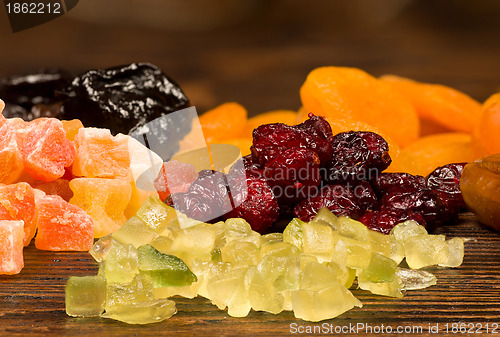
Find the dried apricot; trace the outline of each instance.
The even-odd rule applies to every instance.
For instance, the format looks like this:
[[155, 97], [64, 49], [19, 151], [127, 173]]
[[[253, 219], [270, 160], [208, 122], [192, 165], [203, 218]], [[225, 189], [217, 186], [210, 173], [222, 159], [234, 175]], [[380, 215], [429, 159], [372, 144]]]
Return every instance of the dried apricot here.
[[207, 142], [210, 142], [239, 137], [245, 128], [247, 121], [247, 110], [240, 104], [233, 102], [229, 102], [220, 105], [206, 112], [199, 117], [199, 121], [205, 138]]
[[297, 112], [290, 110], [276, 110], [263, 113], [248, 119], [246, 127], [242, 135], [246, 137], [251, 137], [254, 129], [261, 125], [275, 123], [283, 123], [289, 125], [293, 125], [297, 124]]
[[478, 125], [481, 114], [481, 105], [469, 96], [457, 90], [447, 86], [437, 84], [423, 83], [402, 77], [391, 75], [386, 75], [381, 77], [382, 81], [390, 85], [394, 90], [399, 92], [409, 100], [421, 118], [430, 119], [452, 130], [467, 133], [472, 133], [476, 125]]
[[220, 142], [220, 143], [233, 145], [239, 148], [241, 153], [241, 156], [245, 156], [250, 154], [251, 153], [250, 148], [252, 144], [252, 138], [250, 137], [240, 137], [236, 138], [233, 138], [224, 140]]
[[477, 157], [472, 144], [472, 136], [465, 133], [444, 133], [423, 137], [402, 150], [403, 154], [413, 159], [413, 166], [407, 171], [408, 173], [426, 176], [436, 168], [450, 163], [467, 162], [474, 161]]
[[479, 124], [475, 132], [475, 136], [489, 154], [500, 153], [500, 140], [499, 136], [500, 130], [500, 93], [492, 95], [489, 99], [487, 99], [483, 105], [483, 113]]
[[378, 128], [401, 146], [408, 145], [419, 137], [419, 121], [418, 116], [409, 100], [393, 89], [388, 83], [379, 80], [359, 69], [342, 67], [322, 67], [314, 70], [310, 73], [300, 90], [301, 100], [306, 110], [318, 115], [333, 118], [352, 119], [367, 123]]

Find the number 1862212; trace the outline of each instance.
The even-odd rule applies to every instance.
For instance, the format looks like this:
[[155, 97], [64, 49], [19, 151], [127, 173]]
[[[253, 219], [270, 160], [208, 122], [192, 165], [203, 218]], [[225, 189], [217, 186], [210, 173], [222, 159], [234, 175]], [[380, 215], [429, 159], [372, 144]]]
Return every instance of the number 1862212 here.
[[14, 2], [12, 3], [7, 3], [6, 7], [8, 14], [62, 14], [63, 10], [60, 2], [56, 2], [52, 3], [48, 2], [45, 3], [41, 2], [35, 3], [37, 2], [24, 2], [26, 3], [18, 2]]

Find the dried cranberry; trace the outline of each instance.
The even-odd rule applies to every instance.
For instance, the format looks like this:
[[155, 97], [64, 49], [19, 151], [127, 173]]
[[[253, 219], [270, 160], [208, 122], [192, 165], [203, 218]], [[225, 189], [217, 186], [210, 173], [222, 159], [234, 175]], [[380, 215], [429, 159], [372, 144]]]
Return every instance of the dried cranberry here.
[[458, 205], [458, 207], [464, 209], [466, 206], [463, 200], [459, 184], [463, 169], [466, 163], [452, 163], [438, 168], [428, 175], [426, 179], [428, 188], [441, 192], [440, 195], [443, 200], [449, 201]]
[[[232, 193], [233, 200], [235, 208], [223, 216], [224, 219], [233, 218], [243, 218], [251, 225], [252, 229], [260, 233], [265, 233], [279, 217], [280, 209], [277, 201], [271, 188], [265, 178], [249, 175], [246, 179], [246, 187]], [[231, 184], [231, 177], [229, 177], [229, 184]]]
[[382, 209], [377, 211], [369, 211], [364, 214], [359, 220], [369, 228], [373, 230], [378, 231], [384, 234], [390, 234], [390, 232], [394, 226], [402, 222], [409, 220], [415, 221], [421, 225], [425, 227], [426, 223], [423, 217], [420, 213], [412, 211], [397, 209]]
[[412, 175], [408, 173], [380, 173], [379, 176], [372, 180], [372, 185], [374, 190], [380, 198], [386, 193], [395, 192], [406, 193], [418, 191], [426, 188], [426, 182], [423, 176], [416, 175]]
[[438, 197], [433, 191], [425, 189], [414, 192], [408, 193], [391, 192], [385, 195], [380, 201], [381, 209], [397, 209], [403, 211], [412, 211], [421, 213], [424, 219], [429, 226], [433, 226], [441, 222], [442, 203]]
[[326, 207], [333, 213], [338, 216], [348, 216], [353, 218], [357, 218], [362, 215], [364, 211], [359, 204], [359, 201], [350, 186], [342, 184], [325, 185], [319, 192], [319, 194], [306, 198], [297, 204], [294, 208], [294, 215], [304, 221], [309, 221], [314, 218], [314, 217], [321, 208]]
[[280, 204], [290, 204], [298, 202], [316, 191], [321, 181], [319, 166], [320, 162], [318, 155], [312, 150], [305, 148], [290, 148], [283, 151], [278, 155], [267, 162], [264, 168], [264, 176], [273, 190]]
[[358, 203], [363, 210], [371, 210], [377, 207], [377, 197], [370, 184], [366, 181], [359, 181], [352, 189], [354, 194], [358, 201]]
[[375, 133], [371, 132], [356, 132], [365, 142], [371, 152], [371, 156], [369, 166], [371, 168], [376, 168], [379, 173], [388, 168], [392, 161], [392, 160], [389, 154], [389, 148], [388, 144], [383, 137]]
[[314, 135], [319, 138], [323, 138], [327, 140], [327, 141], [331, 143], [334, 137], [330, 124], [326, 121], [324, 117], [320, 116], [316, 116], [310, 112], [308, 115], [309, 118], [300, 124], [299, 123], [296, 127], [303, 130], [312, 135]]
[[325, 179], [330, 182], [365, 179], [369, 176], [369, 172], [368, 172], [371, 153], [364, 139], [355, 132], [350, 131], [337, 134], [332, 141], [334, 154]]

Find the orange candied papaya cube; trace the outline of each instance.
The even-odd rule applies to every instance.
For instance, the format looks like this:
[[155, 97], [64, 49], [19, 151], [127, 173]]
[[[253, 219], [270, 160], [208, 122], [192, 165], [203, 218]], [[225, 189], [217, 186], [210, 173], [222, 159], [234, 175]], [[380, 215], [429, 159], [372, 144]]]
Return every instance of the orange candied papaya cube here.
[[229, 103], [224, 103], [204, 113], [198, 118], [205, 138], [208, 143], [239, 137], [245, 129], [247, 121], [247, 110], [240, 104], [233, 102], [227, 102]]
[[10, 184], [17, 181], [23, 172], [24, 167], [24, 163], [21, 151], [18, 145], [16, 128], [7, 120], [2, 116], [3, 120], [0, 126], [0, 183]]
[[30, 126], [23, 138], [21, 151], [24, 159], [24, 170], [31, 176], [36, 179], [48, 182], [61, 177], [65, 174], [65, 168], [71, 166], [75, 157], [75, 148], [72, 142], [68, 140], [61, 121], [54, 118], [48, 118]]
[[76, 154], [72, 169], [72, 173], [76, 176], [83, 177], [108, 178], [127, 177], [129, 173], [130, 159], [128, 148], [128, 136], [121, 134], [114, 136], [111, 135], [110, 130], [97, 128], [80, 128], [75, 138]]
[[92, 217], [94, 224], [94, 236], [98, 238], [114, 232], [120, 228], [126, 220], [124, 213], [131, 198], [132, 190], [130, 179], [124, 179], [116, 178], [112, 179], [104, 178], [76, 178], [70, 181], [69, 185], [74, 194], [69, 203], [79, 206], [84, 210]]
[[34, 189], [27, 183], [23, 182], [19, 182], [19, 183], [7, 185], [0, 185], [0, 220], [22, 220], [24, 224], [24, 245], [27, 246], [35, 235], [36, 229], [36, 209]]
[[386, 75], [381, 77], [382, 81], [388, 84], [395, 90], [399, 92], [410, 101], [421, 118], [430, 120], [442, 125], [452, 131], [471, 133], [478, 124], [481, 116], [481, 105], [474, 99], [462, 92], [450, 87], [438, 84], [424, 83], [393, 75]]
[[48, 195], [58, 195], [64, 199], [65, 201], [69, 201], [72, 197], [73, 193], [69, 186], [69, 180], [60, 178], [53, 181], [36, 185], [35, 188], [42, 191]]
[[420, 124], [418, 116], [410, 101], [386, 83], [357, 68], [339, 67], [320, 67], [310, 72], [300, 90], [300, 96], [305, 111], [318, 115], [335, 119], [349, 119], [359, 121], [376, 127], [392, 139], [400, 146], [406, 146], [418, 138], [420, 130]]
[[74, 141], [75, 136], [78, 134], [79, 129], [83, 128], [84, 127], [82, 122], [78, 119], [75, 119], [71, 120], [63, 120], [61, 121], [66, 134], [66, 136], [70, 141]]
[[20, 273], [24, 265], [23, 250], [24, 226], [23, 221], [13, 220], [0, 220], [0, 274], [6, 274], [11, 275]]
[[38, 225], [37, 234], [35, 238], [35, 247], [42, 250], [59, 251], [89, 251], [93, 244], [93, 220], [84, 210], [77, 206], [69, 203], [57, 195], [47, 195], [37, 199], [37, 211]]

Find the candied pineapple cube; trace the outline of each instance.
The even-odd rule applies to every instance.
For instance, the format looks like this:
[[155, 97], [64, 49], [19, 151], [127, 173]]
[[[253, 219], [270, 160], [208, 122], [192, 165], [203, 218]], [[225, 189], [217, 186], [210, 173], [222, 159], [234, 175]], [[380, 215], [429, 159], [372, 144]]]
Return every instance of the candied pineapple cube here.
[[410, 237], [406, 239], [404, 246], [406, 261], [409, 267], [413, 269], [418, 269], [429, 266], [436, 265], [442, 265], [448, 263], [448, 247], [445, 241], [445, 235], [436, 235], [418, 234]]
[[255, 244], [251, 242], [241, 242], [234, 240], [220, 248], [221, 256], [222, 261], [230, 263], [246, 265], [257, 265], [260, 259], [260, 255], [259, 250]]
[[158, 236], [150, 227], [146, 225], [144, 221], [137, 217], [133, 216], [124, 223], [120, 229], [112, 234], [112, 238], [124, 244], [131, 244], [137, 248], [140, 246], [151, 243], [154, 238]]
[[302, 224], [303, 240], [303, 249], [304, 253], [314, 255], [318, 257], [322, 261], [330, 261], [334, 252], [335, 244], [335, 239], [334, 232], [332, 227], [321, 223], [310, 222]]
[[303, 243], [303, 236], [302, 225], [306, 222], [304, 222], [297, 218], [294, 218], [286, 227], [283, 232], [283, 241], [292, 244], [296, 246], [297, 248], [302, 249]]
[[160, 322], [172, 316], [177, 312], [175, 302], [171, 300], [163, 298], [158, 299], [154, 299], [142, 302], [132, 303], [123, 303], [117, 306], [111, 311], [106, 311], [101, 317], [114, 319], [120, 321], [130, 324], [147, 324]]
[[98, 316], [103, 313], [106, 300], [106, 281], [104, 277], [100, 276], [84, 276], [82, 277], [72, 276], [67, 281], [65, 289], [65, 297], [66, 313], [71, 316], [78, 317], [87, 317]]
[[124, 245], [115, 240], [111, 241], [111, 247], [105, 258], [104, 269], [104, 276], [108, 282], [113, 282], [124, 283], [131, 282], [138, 273], [139, 273], [137, 261], [138, 258], [136, 249], [133, 245], [129, 244]]

